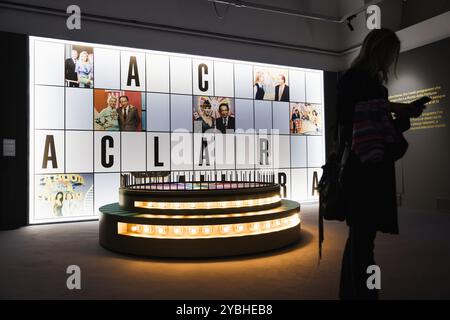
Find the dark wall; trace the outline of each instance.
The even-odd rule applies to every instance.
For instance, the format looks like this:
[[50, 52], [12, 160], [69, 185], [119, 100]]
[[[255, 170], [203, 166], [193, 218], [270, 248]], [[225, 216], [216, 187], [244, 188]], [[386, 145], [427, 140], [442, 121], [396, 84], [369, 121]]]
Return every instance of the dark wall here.
[[406, 1], [403, 1], [402, 6], [401, 20], [401, 24], [400, 28], [402, 29], [410, 26], [440, 14], [450, 10], [450, 1], [446, 0], [410, 0]]
[[[398, 94], [440, 86], [441, 88], [430, 92], [436, 92], [435, 101], [426, 108], [425, 112], [440, 112], [435, 115], [441, 118], [429, 119], [438, 123], [429, 123], [433, 128], [423, 128], [415, 130], [409, 130], [405, 135], [410, 144], [408, 152], [402, 160], [397, 163], [399, 190], [403, 191], [401, 197], [402, 206], [410, 208], [426, 210], [441, 210], [450, 211], [450, 138], [449, 95], [450, 77], [449, 72], [450, 38], [405, 52], [400, 55], [397, 72], [399, 79], [392, 78], [388, 86], [391, 99]], [[416, 95], [421, 96], [421, 91]]]
[[[28, 77], [28, 38], [24, 35], [0, 32], [1, 43], [5, 45], [0, 52], [0, 61], [2, 61], [2, 71], [3, 79], [1, 88], [2, 106], [1, 126], [1, 173], [0, 226], [0, 230], [16, 228], [27, 224], [28, 208], [28, 90], [29, 86]], [[3, 141], [5, 139], [16, 139], [16, 157], [5, 157], [3, 151]]]

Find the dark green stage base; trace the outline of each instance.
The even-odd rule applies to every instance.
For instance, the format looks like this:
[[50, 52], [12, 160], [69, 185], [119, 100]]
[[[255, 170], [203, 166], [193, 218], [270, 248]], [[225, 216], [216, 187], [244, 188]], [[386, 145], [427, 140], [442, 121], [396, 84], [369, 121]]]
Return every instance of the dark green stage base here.
[[135, 255], [158, 257], [197, 258], [231, 256], [262, 252], [284, 247], [299, 240], [300, 234], [300, 224], [287, 229], [267, 233], [232, 237], [191, 239], [170, 239], [135, 237], [118, 233], [118, 222], [135, 224], [152, 225], [197, 225], [230, 224], [256, 222], [284, 218], [300, 212], [300, 205], [296, 201], [282, 200], [280, 207], [259, 211], [259, 215], [239, 217], [183, 219], [171, 219], [140, 217], [140, 213], [123, 210], [118, 203], [106, 205], [100, 208], [100, 244], [105, 248], [117, 252]]

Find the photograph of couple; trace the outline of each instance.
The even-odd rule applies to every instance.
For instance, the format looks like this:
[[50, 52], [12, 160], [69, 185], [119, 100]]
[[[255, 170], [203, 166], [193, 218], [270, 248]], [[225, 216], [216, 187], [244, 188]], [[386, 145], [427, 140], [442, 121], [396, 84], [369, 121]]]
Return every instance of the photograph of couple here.
[[280, 69], [266, 68], [255, 67], [254, 72], [255, 77], [254, 82], [254, 100], [265, 100], [280, 101], [289, 102], [290, 96], [289, 92], [288, 77], [288, 71]]
[[88, 47], [72, 45], [66, 45], [65, 52], [66, 57], [65, 62], [65, 85], [69, 87], [93, 88], [94, 76], [93, 72], [94, 66], [94, 60], [93, 49], [92, 47]]
[[98, 89], [94, 91], [94, 126], [95, 130], [114, 131], [140, 131], [145, 130], [142, 124], [143, 112], [142, 107], [145, 97], [144, 93], [136, 92]]
[[234, 104], [231, 98], [216, 97], [196, 96], [194, 101], [193, 108], [194, 132], [199, 133], [203, 133], [207, 132], [214, 133], [233, 133], [235, 129]]

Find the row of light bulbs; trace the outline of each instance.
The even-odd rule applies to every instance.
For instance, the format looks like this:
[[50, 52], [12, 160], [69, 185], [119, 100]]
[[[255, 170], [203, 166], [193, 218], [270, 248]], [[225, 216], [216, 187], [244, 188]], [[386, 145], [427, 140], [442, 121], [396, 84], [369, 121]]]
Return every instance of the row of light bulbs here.
[[118, 225], [119, 234], [134, 236], [154, 238], [197, 238], [228, 237], [249, 235], [272, 232], [290, 228], [300, 223], [300, 218], [298, 212], [288, 217], [276, 219], [257, 222], [232, 224], [210, 225], [194, 225], [190, 226], [168, 225], [153, 225], [131, 224], [119, 222]]
[[248, 207], [264, 205], [280, 202], [281, 198], [278, 194], [274, 196], [268, 197], [255, 199], [241, 200], [223, 201], [205, 202], [157, 202], [135, 201], [133, 205], [137, 208], [156, 209], [176, 209], [180, 210], [193, 209], [218, 209], [233, 208]]

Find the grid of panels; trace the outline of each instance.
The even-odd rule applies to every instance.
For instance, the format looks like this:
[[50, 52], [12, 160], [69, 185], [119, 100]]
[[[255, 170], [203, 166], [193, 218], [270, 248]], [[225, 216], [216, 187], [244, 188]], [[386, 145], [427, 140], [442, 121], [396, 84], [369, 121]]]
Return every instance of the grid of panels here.
[[320, 177], [320, 166], [324, 163], [323, 108], [323, 71], [194, 56], [30, 37], [30, 77], [32, 92], [30, 99], [30, 180], [32, 185], [30, 223], [88, 219], [92, 219], [101, 205], [117, 201], [120, 172], [137, 171], [186, 171], [242, 174], [247, 171], [272, 169], [283, 186], [284, 196], [301, 202], [318, 199], [314, 187]]

